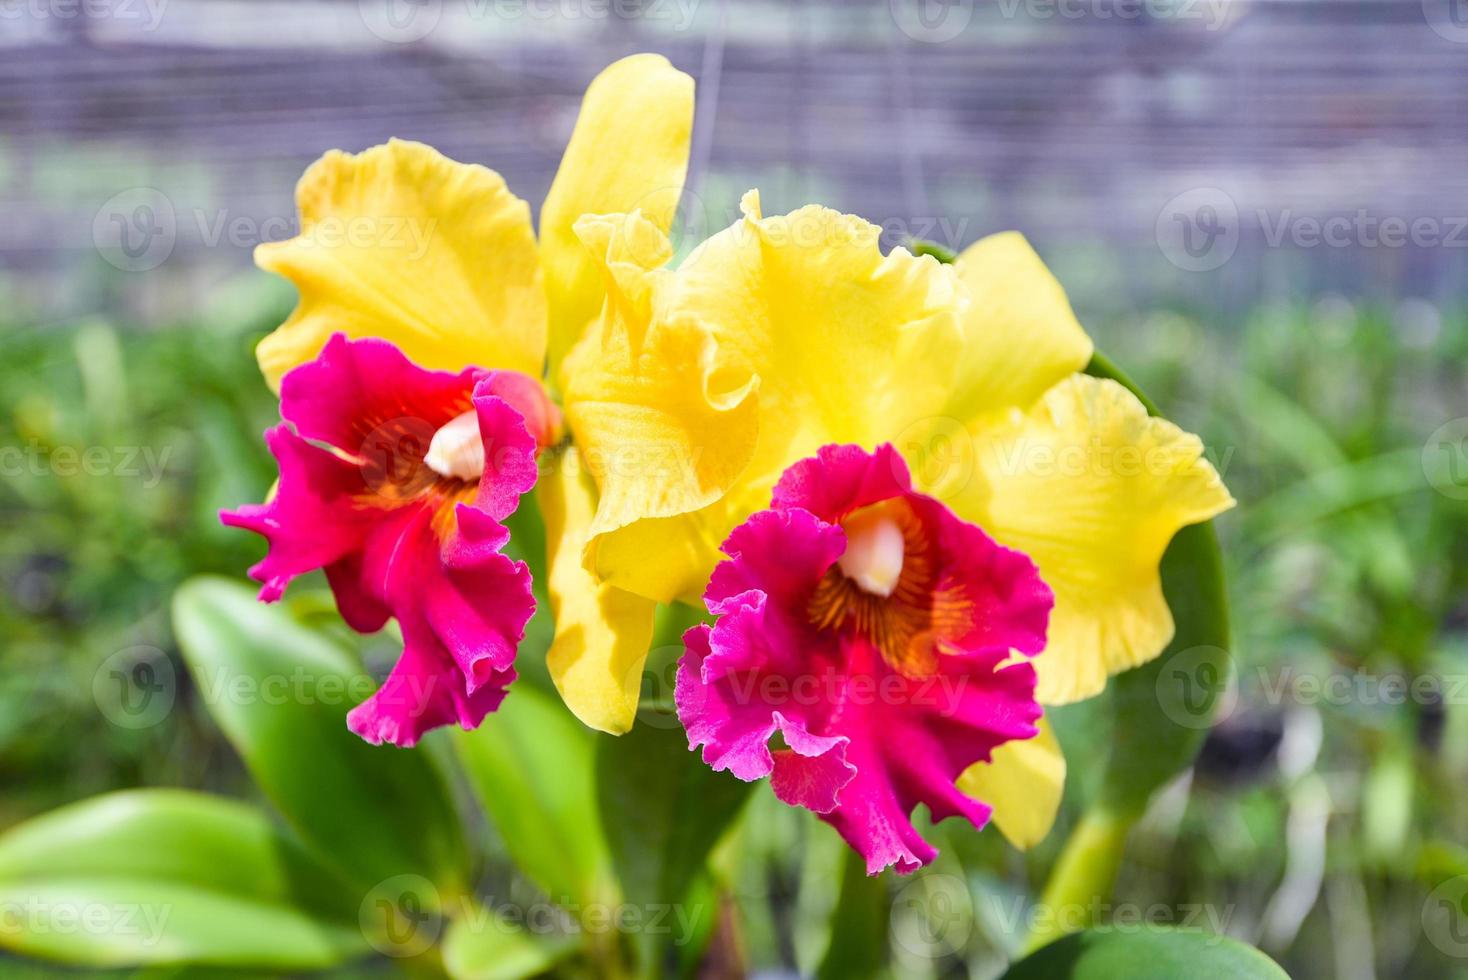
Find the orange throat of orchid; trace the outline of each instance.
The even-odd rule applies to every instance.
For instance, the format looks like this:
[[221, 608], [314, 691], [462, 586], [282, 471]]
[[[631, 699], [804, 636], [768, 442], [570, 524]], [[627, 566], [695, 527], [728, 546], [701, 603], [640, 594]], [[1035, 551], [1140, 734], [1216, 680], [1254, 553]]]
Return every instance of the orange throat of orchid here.
[[968, 602], [960, 592], [938, 588], [932, 544], [923, 523], [906, 500], [895, 498], [855, 510], [840, 521], [847, 538], [847, 549], [822, 578], [809, 600], [807, 611], [811, 622], [820, 629], [850, 629], [874, 645], [891, 668], [908, 677], [927, 677], [935, 671], [942, 640], [964, 629], [968, 621]]

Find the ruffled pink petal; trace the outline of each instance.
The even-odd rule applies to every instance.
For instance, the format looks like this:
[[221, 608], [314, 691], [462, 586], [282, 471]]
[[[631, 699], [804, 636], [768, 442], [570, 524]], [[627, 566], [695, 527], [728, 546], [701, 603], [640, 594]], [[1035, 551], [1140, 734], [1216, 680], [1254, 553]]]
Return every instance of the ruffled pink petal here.
[[[801, 715], [802, 706], [820, 708], [817, 698], [788, 690], [775, 690], [773, 685], [785, 679], [779, 675], [762, 672], [760, 652], [748, 648], [748, 670], [729, 664], [718, 681], [705, 681], [705, 666], [711, 654], [709, 647], [710, 626], [697, 626], [685, 633], [686, 656], [680, 661], [675, 690], [676, 707], [688, 733], [691, 749], [703, 745], [702, 760], [717, 771], [727, 771], [748, 782], [773, 774], [774, 790], [783, 801], [825, 813], [835, 807], [838, 790], [849, 781], [856, 771], [845, 761], [846, 737], [814, 735]], [[788, 748], [772, 754], [768, 742], [779, 731]], [[749, 617], [758, 619], [758, 609], [745, 609]]]
[[[283, 413], [319, 440], [339, 445], [392, 419], [417, 419], [434, 428], [414, 444], [399, 443], [382, 459], [369, 452], [353, 459], [313, 444], [281, 425], [266, 436], [281, 465], [281, 480], [274, 500], [221, 515], [225, 523], [264, 533], [271, 549], [252, 573], [263, 582], [262, 599], [277, 599], [292, 576], [323, 567], [345, 622], [367, 633], [396, 617], [404, 637], [403, 653], [378, 692], [348, 715], [349, 728], [370, 742], [411, 746], [429, 729], [449, 723], [472, 729], [501, 702], [514, 675], [513, 660], [534, 606], [529, 569], [501, 553], [510, 533], [501, 522], [535, 484], [537, 443], [516, 406], [544, 396], [533, 380], [471, 369], [459, 375], [419, 370], [385, 341], [348, 341], [337, 336], [316, 360], [288, 374], [283, 383]], [[477, 486], [440, 478], [422, 462], [433, 430], [465, 411], [475, 410], [486, 451], [486, 469]], [[535, 424], [542, 427], [551, 416], [542, 410]]]
[[[770, 774], [778, 798], [816, 811], [864, 856], [871, 874], [893, 865], [905, 874], [931, 861], [936, 852], [913, 827], [910, 813], [922, 803], [936, 821], [955, 815], [983, 827], [991, 808], [955, 789], [957, 776], [1007, 741], [1033, 737], [1040, 709], [1033, 699], [1034, 670], [1024, 662], [1000, 668], [1014, 649], [1032, 654], [1042, 649], [1052, 597], [1028, 557], [999, 546], [978, 528], [961, 521], [936, 500], [911, 492], [905, 463], [888, 445], [869, 453], [852, 446], [830, 446], [787, 470], [777, 485], [772, 509], [754, 515], [731, 534], [723, 549], [731, 557], [715, 570], [704, 599], [717, 622], [688, 631], [677, 677], [676, 705], [691, 742], [709, 765], [750, 781]], [[901, 497], [923, 527], [934, 607], [944, 611], [929, 627], [936, 653], [920, 677], [902, 669], [849, 619], [820, 628], [811, 610], [812, 597], [846, 547], [839, 521], [855, 509]], [[772, 753], [768, 742], [778, 731], [786, 746]]]
[[802, 460], [787, 468], [772, 491], [772, 508], [776, 510], [799, 508], [809, 511], [826, 522], [835, 523], [853, 510], [906, 494], [912, 489], [907, 464], [890, 444], [882, 444], [870, 454], [857, 445], [832, 444], [820, 447], [816, 456]]
[[769, 595], [779, 607], [792, 606], [809, 595], [811, 585], [831, 567], [845, 550], [847, 540], [840, 528], [817, 517], [806, 509], [791, 509], [758, 511], [732, 531], [721, 549], [734, 560], [722, 562], [715, 567], [705, 592], [705, 602], [710, 612], [720, 614], [728, 600], [748, 591], [758, 591]]
[[328, 444], [352, 455], [371, 456], [411, 452], [413, 447], [380, 443], [405, 432], [422, 443], [418, 456], [427, 452], [427, 441], [437, 429], [470, 407], [469, 400], [477, 379], [485, 375], [482, 369], [470, 367], [456, 374], [417, 367], [391, 342], [374, 338], [351, 340], [339, 332], [330, 338], [315, 359], [291, 370], [281, 379], [281, 416], [303, 437]]
[[280, 479], [275, 497], [265, 504], [249, 505], [219, 514], [224, 524], [260, 533], [270, 543], [266, 557], [250, 569], [250, 576], [262, 584], [261, 601], [277, 601], [294, 577], [336, 563], [356, 551], [387, 511], [367, 505], [361, 499], [366, 489], [357, 465], [312, 445], [281, 424], [265, 433], [266, 444], [279, 463]]
[[362, 633], [372, 633], [381, 629], [392, 616], [392, 611], [371, 592], [363, 587], [365, 579], [362, 566], [363, 554], [352, 553], [325, 567], [325, 573], [343, 620], [353, 629]]
[[[440, 566], [429, 570], [420, 586], [421, 607], [428, 628], [458, 665], [470, 695], [511, 669], [524, 629], [535, 608], [528, 566], [499, 552], [507, 537], [504, 528], [486, 513], [464, 504], [457, 508], [458, 532], [444, 547]], [[476, 718], [468, 727], [475, 727], [480, 719]]]
[[503, 527], [487, 515], [465, 504], [457, 507], [458, 531], [442, 544], [433, 529], [433, 513], [425, 508], [406, 510], [381, 523], [364, 550], [353, 590], [376, 590], [390, 606], [402, 629], [405, 650], [379, 691], [349, 714], [348, 727], [369, 742], [411, 746], [429, 729], [454, 722], [471, 730], [502, 701], [505, 687], [514, 679], [513, 661], [525, 624], [535, 609], [528, 568], [497, 551], [505, 537]]
[[851, 781], [858, 771], [847, 759], [846, 752], [849, 738], [843, 735], [821, 736], [810, 733], [801, 721], [786, 718], [782, 712], [774, 712], [775, 720], [788, 748], [773, 753], [772, 788], [777, 798], [790, 805], [804, 807], [820, 814], [828, 814], [837, 808], [840, 793]]
[[1044, 650], [1049, 617], [1054, 604], [1053, 592], [1041, 578], [1033, 561], [1021, 552], [1000, 546], [977, 526], [958, 519], [941, 501], [909, 492], [905, 498], [935, 539], [935, 552], [941, 557], [935, 589], [946, 594], [961, 595], [970, 606], [966, 630], [948, 637], [950, 643], [962, 648], [1010, 649], [1032, 655]]
[[506, 688], [516, 675], [513, 668], [495, 675], [490, 682], [469, 693], [456, 667], [448, 666], [441, 647], [430, 637], [405, 629], [405, 648], [396, 664], [377, 692], [348, 713], [347, 724], [351, 731], [370, 743], [412, 747], [428, 730], [445, 725], [458, 724], [467, 730], [477, 727], [489, 713], [497, 709], [506, 695]]
[[[753, 781], [770, 773], [774, 763], [767, 745], [776, 728], [773, 712], [756, 702], [733, 683], [742, 672], [732, 671], [733, 676], [707, 684], [702, 677], [705, 663], [711, 654], [709, 646], [710, 626], [697, 626], [685, 633], [686, 654], [680, 661], [675, 684], [675, 703], [677, 712], [686, 729], [692, 750], [703, 745], [702, 760], [716, 771], [729, 771], [742, 780]], [[758, 654], [751, 654], [750, 661], [754, 662]]]
[[526, 429], [539, 448], [554, 446], [559, 440], [562, 427], [561, 412], [546, 395], [544, 387], [536, 380], [516, 371], [490, 371], [477, 383], [474, 394], [476, 399], [491, 396], [501, 398], [519, 413]]
[[473, 399], [485, 452], [485, 468], [480, 480], [475, 506], [496, 521], [504, 520], [518, 508], [520, 497], [534, 487], [538, 476], [536, 461], [537, 442], [529, 432], [521, 414], [509, 401], [494, 393], [497, 377], [504, 377], [505, 371], [482, 379], [476, 387]]
[[989, 819], [991, 807], [962, 793], [954, 786], [959, 775], [973, 763], [988, 761], [994, 749], [1005, 742], [1034, 737], [1041, 708], [1033, 701], [1034, 669], [1025, 661], [998, 670], [998, 654], [952, 655], [939, 658], [935, 676], [913, 680], [887, 670], [880, 654], [863, 640], [853, 640], [846, 649], [853, 676], [881, 678], [875, 688], [852, 685], [841, 714], [833, 719], [831, 731], [847, 733], [853, 744], [848, 754], [858, 773], [841, 793], [839, 807], [824, 816], [865, 859], [872, 875], [891, 865], [906, 874], [930, 862], [936, 853], [914, 828], [909, 815], [918, 804], [926, 805], [934, 822], [958, 816], [981, 828]]

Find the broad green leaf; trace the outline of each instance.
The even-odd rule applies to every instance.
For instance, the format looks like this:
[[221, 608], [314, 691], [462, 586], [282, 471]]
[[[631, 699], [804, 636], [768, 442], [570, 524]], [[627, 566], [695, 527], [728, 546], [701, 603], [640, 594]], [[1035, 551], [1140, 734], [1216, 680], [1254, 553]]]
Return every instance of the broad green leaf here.
[[574, 937], [563, 933], [543, 933], [531, 931], [542, 927], [535, 922], [513, 922], [491, 910], [477, 907], [449, 925], [443, 941], [442, 954], [444, 968], [453, 980], [521, 980], [543, 974], [558, 962], [573, 954], [579, 946]]
[[281, 608], [259, 604], [251, 591], [227, 580], [204, 578], [188, 581], [174, 596], [174, 629], [200, 695], [262, 789], [305, 841], [356, 882], [370, 887], [403, 874], [422, 875], [444, 892], [426, 900], [449, 899], [463, 891], [467, 858], [461, 829], [448, 788], [425, 752], [370, 746], [346, 729], [347, 710], [372, 691], [359, 666], [338, 646], [293, 620]]
[[507, 851], [520, 869], [555, 901], [571, 906], [607, 900], [613, 888], [610, 860], [598, 817], [595, 794], [592, 734], [554, 699], [531, 686], [514, 688], [499, 711], [489, 716], [477, 731], [454, 733], [457, 752], [484, 808], [499, 831]]
[[687, 737], [672, 713], [644, 710], [630, 732], [618, 737], [599, 735], [596, 739], [596, 782], [601, 820], [625, 899], [646, 922], [658, 916], [667, 929], [643, 929], [636, 934], [646, 976], [657, 976], [674, 966], [668, 943], [676, 937], [675, 920], [696, 924], [718, 913], [711, 899], [693, 908], [688, 898], [696, 879], [703, 873], [711, 850], [738, 815], [753, 785], [710, 769], [688, 748]]
[[1113, 678], [1111, 695], [1113, 715], [1111, 751], [1101, 781], [1101, 801], [1116, 810], [1142, 810], [1155, 791], [1191, 764], [1206, 735], [1217, 701], [1227, 688], [1230, 669], [1228, 610], [1221, 557], [1212, 523], [1187, 527], [1178, 533], [1164, 555], [1161, 566], [1164, 593], [1177, 625], [1174, 639], [1158, 659]]
[[1140, 925], [1133, 928], [1104, 928], [1071, 934], [1042, 949], [1010, 967], [1000, 980], [1227, 980], [1289, 980], [1288, 975], [1266, 955], [1235, 940], [1203, 932]]
[[0, 944], [23, 954], [94, 966], [183, 962], [285, 969], [320, 969], [371, 952], [358, 926], [356, 891], [251, 806], [182, 790], [142, 790], [110, 794], [72, 805], [23, 824], [0, 836], [0, 908], [10, 913], [0, 919]]

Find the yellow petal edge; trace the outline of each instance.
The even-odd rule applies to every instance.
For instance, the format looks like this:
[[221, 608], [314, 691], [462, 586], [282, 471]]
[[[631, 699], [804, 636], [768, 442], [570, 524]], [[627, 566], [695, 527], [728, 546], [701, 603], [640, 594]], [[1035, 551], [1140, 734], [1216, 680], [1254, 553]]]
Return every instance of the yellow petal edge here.
[[500, 175], [482, 166], [461, 164], [420, 143], [394, 140], [356, 155], [332, 150], [307, 169], [295, 191], [302, 228], [296, 238], [257, 246], [255, 263], [292, 281], [299, 291], [299, 303], [287, 321], [260, 342], [256, 355], [268, 383], [278, 392], [281, 377], [291, 368], [314, 357], [333, 333], [387, 339], [423, 368], [457, 370], [471, 364], [541, 376], [546, 344], [546, 303], [528, 205], [510, 193]]
[[966, 794], [993, 807], [992, 822], [1015, 848], [1026, 850], [1044, 840], [1053, 824], [1062, 798], [1066, 772], [1066, 763], [1048, 718], [1042, 717], [1037, 724], [1038, 732], [1032, 739], [1006, 742], [993, 751], [991, 762], [972, 765], [958, 778], [957, 787]]
[[1117, 382], [1076, 374], [1053, 387], [1028, 413], [1014, 412], [1004, 424], [981, 433], [977, 455], [979, 479], [950, 503], [961, 516], [978, 524], [1002, 544], [1026, 552], [1056, 596], [1045, 649], [1034, 661], [1038, 675], [1036, 698], [1043, 704], [1062, 704], [1098, 695], [1110, 676], [1156, 658], [1173, 638], [1174, 622], [1163, 595], [1158, 564], [1171, 539], [1180, 528], [1207, 520], [1235, 505], [1214, 467], [1204, 456], [1201, 440], [1163, 419], [1150, 417], [1138, 398]]
[[574, 226], [584, 215], [641, 212], [663, 233], [672, 227], [686, 176], [694, 110], [694, 81], [657, 54], [639, 54], [617, 61], [601, 72], [588, 87], [571, 137], [540, 215], [540, 244], [550, 308], [549, 377], [557, 382], [562, 358], [602, 308], [602, 280], [596, 261], [584, 248]]
[[1049, 387], [1087, 366], [1095, 348], [1076, 318], [1062, 287], [1021, 233], [1010, 231], [985, 237], [966, 249], [953, 264], [970, 295], [962, 317], [965, 341], [958, 376], [946, 413], [963, 420], [979, 419], [988, 413], [1010, 407], [1029, 408]]
[[589, 727], [613, 734], [623, 734], [632, 727], [637, 707], [644, 663], [651, 643], [656, 603], [593, 579], [582, 566], [581, 558], [588, 527], [595, 509], [595, 489], [574, 448], [566, 448], [550, 461], [536, 488], [546, 527], [549, 571], [547, 585], [556, 631], [546, 659], [553, 682], [572, 713]]

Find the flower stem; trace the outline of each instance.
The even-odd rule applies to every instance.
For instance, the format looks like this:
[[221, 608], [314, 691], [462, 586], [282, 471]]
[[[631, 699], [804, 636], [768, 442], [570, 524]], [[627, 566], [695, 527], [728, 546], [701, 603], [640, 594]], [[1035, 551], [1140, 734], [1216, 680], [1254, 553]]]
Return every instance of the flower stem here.
[[1140, 812], [1121, 812], [1098, 804], [1090, 808], [1072, 832], [1047, 882], [1025, 946], [1026, 953], [1094, 923], [1097, 913], [1110, 898], [1119, 870], [1127, 835], [1140, 816]]

